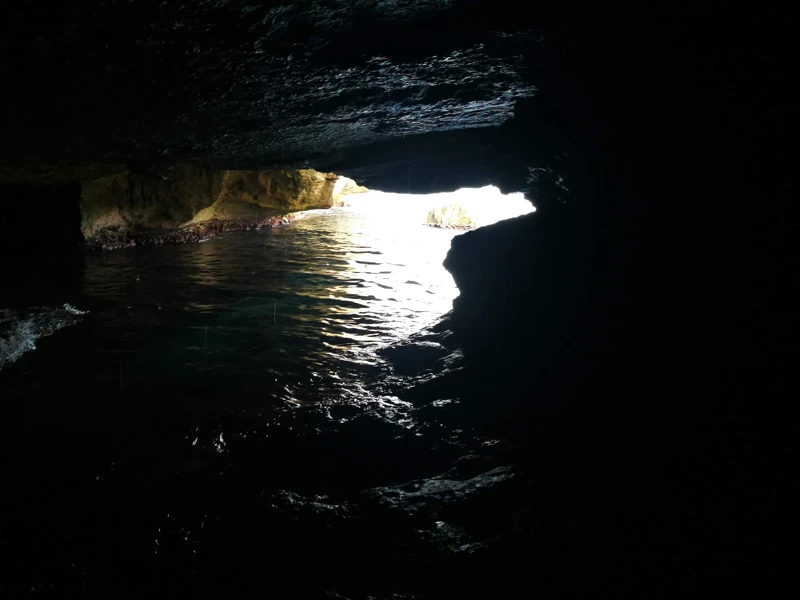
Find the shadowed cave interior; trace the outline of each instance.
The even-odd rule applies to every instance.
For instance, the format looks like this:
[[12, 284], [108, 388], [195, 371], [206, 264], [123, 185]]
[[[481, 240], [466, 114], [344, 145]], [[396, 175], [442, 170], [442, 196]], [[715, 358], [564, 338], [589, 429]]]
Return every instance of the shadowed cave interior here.
[[777, 518], [791, 474], [793, 365], [794, 225], [787, 212], [796, 169], [780, 147], [790, 139], [785, 20], [778, 10], [701, 3], [592, 5], [576, 2], [521, 7], [506, 1], [159, 2], [106, 0], [49, 7], [14, 2], [2, 17], [3, 142], [0, 146], [0, 266], [0, 400], [2, 542], [8, 557], [0, 568], [2, 596], [94, 597], [459, 598], [511, 595], [649, 597], [778, 596], [791, 588], [784, 551], [793, 529]]

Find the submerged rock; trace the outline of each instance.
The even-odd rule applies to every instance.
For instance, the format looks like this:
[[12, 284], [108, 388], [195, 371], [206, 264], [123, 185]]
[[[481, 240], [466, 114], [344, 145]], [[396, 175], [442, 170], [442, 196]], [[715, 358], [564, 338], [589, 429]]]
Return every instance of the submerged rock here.
[[447, 349], [435, 342], [427, 341], [414, 341], [395, 344], [380, 350], [378, 354], [387, 359], [392, 365], [395, 372], [400, 375], [415, 375], [430, 368], [440, 359], [449, 353]]
[[496, 486], [514, 478], [514, 471], [509, 467], [497, 467], [489, 471], [465, 478], [453, 471], [440, 476], [409, 482], [399, 486], [375, 488], [368, 493], [375, 496], [380, 502], [406, 512], [417, 512], [421, 511], [435, 513], [442, 510], [446, 505], [461, 502], [470, 497], [492, 490]]

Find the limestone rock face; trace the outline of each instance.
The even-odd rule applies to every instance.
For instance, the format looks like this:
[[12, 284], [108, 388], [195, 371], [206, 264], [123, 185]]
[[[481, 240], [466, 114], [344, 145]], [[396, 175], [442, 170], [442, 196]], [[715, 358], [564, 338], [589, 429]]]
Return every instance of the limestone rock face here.
[[455, 229], [474, 229], [477, 225], [475, 217], [465, 208], [461, 204], [453, 203], [442, 206], [438, 206], [430, 210], [426, 219], [426, 224], [435, 227]]
[[105, 232], [170, 231], [189, 224], [197, 224], [213, 220], [258, 222], [264, 218], [303, 210], [328, 208], [333, 205], [334, 191], [338, 176], [313, 170], [275, 171], [243, 170], [212, 170], [190, 166], [181, 166], [170, 170], [165, 178], [140, 174], [128, 171], [88, 181], [82, 182], [80, 203], [82, 219], [81, 228], [85, 239], [90, 242]]
[[348, 206], [349, 204], [347, 197], [353, 195], [369, 192], [368, 188], [359, 185], [353, 180], [347, 177], [339, 176], [333, 191], [333, 202], [334, 206]]
[[337, 175], [321, 173], [311, 169], [291, 171], [266, 171], [234, 170], [222, 172], [221, 186], [213, 195], [212, 203], [194, 215], [191, 220], [196, 223], [214, 219], [247, 219], [257, 218], [260, 211], [262, 215], [296, 212], [306, 210], [330, 208], [333, 204], [333, 194], [337, 179]]
[[222, 189], [217, 199], [218, 203], [240, 202], [287, 211], [295, 211], [320, 208], [329, 208], [332, 204], [332, 195], [337, 176], [320, 173], [311, 169], [291, 171], [229, 171], [225, 173]]
[[128, 171], [88, 181], [81, 182], [81, 229], [85, 239], [90, 240], [103, 230], [111, 228], [127, 229], [146, 228], [175, 228], [193, 219], [198, 212], [212, 205], [222, 189], [223, 172], [214, 172], [192, 167], [179, 167], [171, 172], [170, 176], [165, 179], [132, 173]]

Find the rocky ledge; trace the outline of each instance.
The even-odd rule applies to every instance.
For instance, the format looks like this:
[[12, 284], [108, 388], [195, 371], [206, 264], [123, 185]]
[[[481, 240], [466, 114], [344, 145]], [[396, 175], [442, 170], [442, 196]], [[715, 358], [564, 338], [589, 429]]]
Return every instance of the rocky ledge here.
[[340, 203], [345, 195], [366, 191], [350, 179], [330, 173], [321, 173], [314, 170], [213, 170], [189, 166], [172, 168], [166, 175], [142, 174], [128, 171], [81, 182], [81, 230], [88, 247], [115, 249], [143, 244], [181, 243], [199, 241], [227, 231], [260, 229], [290, 223], [308, 210], [329, 208]]
[[199, 223], [186, 225], [174, 230], [128, 229], [117, 227], [109, 227], [102, 230], [90, 240], [85, 243], [88, 247], [96, 249], [113, 250], [142, 245], [154, 245], [173, 243], [189, 243], [198, 242], [212, 238], [221, 233], [236, 231], [249, 231], [275, 227], [291, 223], [305, 215], [305, 211], [301, 211], [271, 217], [257, 221], [250, 221], [242, 219], [213, 219]]

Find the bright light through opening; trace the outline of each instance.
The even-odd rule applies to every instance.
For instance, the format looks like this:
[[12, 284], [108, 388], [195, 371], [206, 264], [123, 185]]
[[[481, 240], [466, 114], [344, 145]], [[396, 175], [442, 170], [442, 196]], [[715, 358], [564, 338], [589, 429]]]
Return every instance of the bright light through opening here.
[[527, 214], [536, 211], [535, 207], [526, 199], [522, 193], [502, 194], [498, 188], [493, 186], [486, 186], [482, 188], [463, 188], [453, 192], [421, 195], [383, 192], [374, 190], [346, 197], [346, 202], [351, 208], [376, 214], [385, 213], [403, 223], [413, 223], [426, 224], [430, 211], [456, 204], [463, 208], [464, 212], [477, 227], [493, 224], [499, 221]]
[[[459, 292], [450, 274], [442, 265], [453, 238], [464, 233], [464, 229], [450, 229], [425, 226], [431, 211], [457, 204], [475, 225], [479, 227], [532, 212], [536, 210], [521, 193], [504, 195], [494, 186], [477, 189], [464, 188], [455, 192], [425, 195], [400, 194], [373, 191], [344, 196], [345, 207], [334, 209], [354, 213], [351, 233], [358, 244], [372, 249], [381, 257], [373, 261], [365, 261], [362, 256], [352, 255], [350, 262], [354, 278], [363, 281], [376, 281], [371, 289], [373, 309], [382, 311], [384, 318], [397, 312], [399, 304], [408, 315], [391, 325], [393, 330], [407, 334], [434, 321], [452, 308], [452, 302]], [[361, 293], [358, 288], [343, 290], [349, 293]]]

